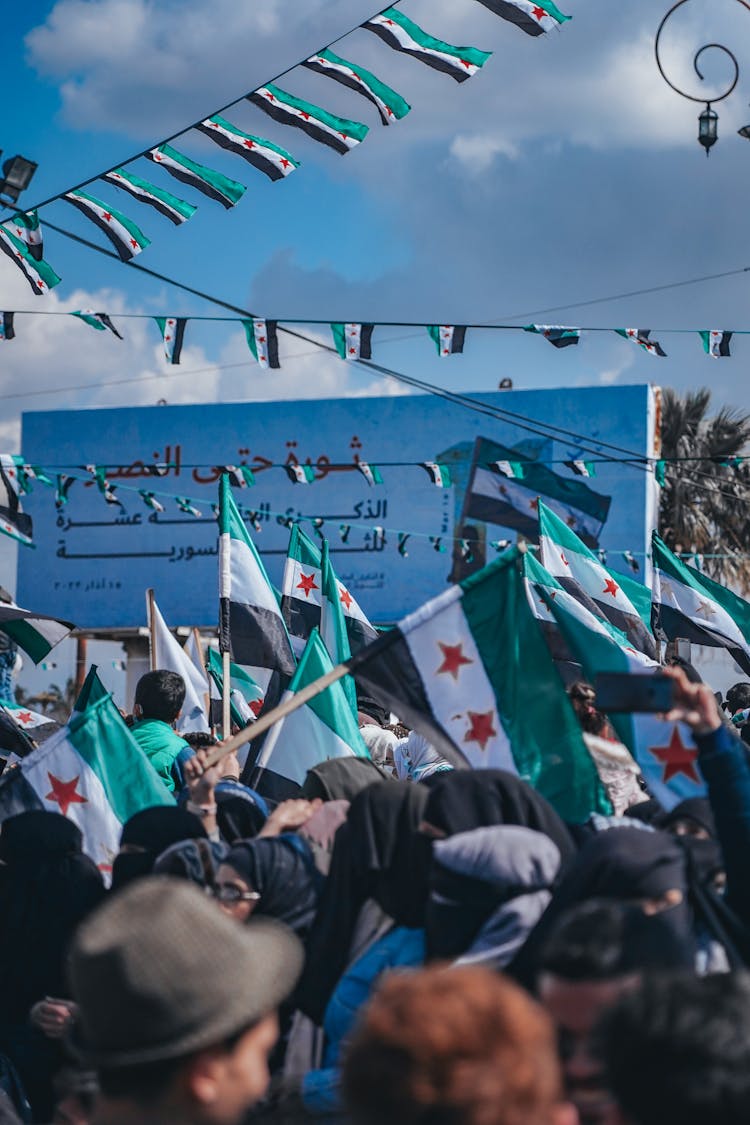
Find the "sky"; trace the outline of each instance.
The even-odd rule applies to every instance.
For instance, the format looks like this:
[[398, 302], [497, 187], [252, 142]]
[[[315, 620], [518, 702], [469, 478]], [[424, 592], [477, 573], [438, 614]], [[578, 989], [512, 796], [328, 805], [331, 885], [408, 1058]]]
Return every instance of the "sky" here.
[[[750, 18], [733, 0], [683, 6], [664, 32], [664, 61], [673, 80], [696, 94], [717, 89], [731, 77], [731, 65], [717, 52], [705, 52], [703, 85], [692, 71], [693, 53], [704, 42], [726, 43], [738, 57], [742, 73], [735, 94], [718, 106], [720, 139], [708, 160], [696, 142], [698, 106], [677, 96], [658, 75], [653, 53], [654, 34], [665, 8], [648, 0], [615, 5], [586, 0], [562, 0], [572, 19], [557, 32], [533, 40], [474, 0], [404, 0], [403, 11], [440, 39], [494, 52], [482, 71], [463, 85], [392, 50], [356, 25], [375, 12], [369, 0], [87, 0], [27, 0], [6, 24], [0, 78], [6, 108], [0, 139], [5, 157], [20, 152], [40, 165], [20, 203], [29, 208], [129, 158], [263, 83], [343, 35], [335, 51], [373, 70], [413, 105], [405, 120], [384, 129], [370, 104], [325, 78], [297, 69], [279, 83], [293, 93], [371, 126], [366, 142], [344, 157], [271, 120], [245, 101], [225, 112], [230, 121], [288, 148], [302, 163], [296, 174], [277, 184], [194, 132], [174, 143], [187, 154], [249, 185], [244, 199], [230, 213], [139, 160], [132, 169], [200, 207], [180, 229], [107, 184], [89, 187], [138, 222], [153, 241], [137, 262], [265, 317], [339, 321], [403, 320], [424, 323], [557, 323], [588, 327], [650, 327], [669, 355], [658, 360], [611, 333], [592, 333], [561, 353], [528, 334], [472, 332], [464, 356], [440, 361], [423, 331], [383, 328], [375, 333], [375, 360], [449, 389], [483, 391], [509, 376], [517, 388], [652, 383], [684, 390], [709, 385], [717, 403], [750, 408], [746, 371], [750, 339], [735, 338], [732, 359], [713, 361], [704, 355], [696, 329], [750, 329], [747, 274], [628, 297], [622, 295], [748, 267], [746, 186], [750, 147], [735, 131], [750, 119]], [[0, 259], [0, 308], [65, 312], [87, 307], [109, 311], [126, 339], [121, 342], [70, 317], [17, 317], [15, 338], [0, 353], [0, 448], [18, 452], [21, 412], [39, 409], [405, 393], [399, 383], [343, 363], [310, 345], [282, 340], [282, 371], [264, 373], [252, 362], [239, 324], [189, 324], [180, 367], [167, 367], [154, 321], [126, 319], [126, 314], [197, 316], [228, 315], [214, 305], [49, 232], [44, 253], [64, 282], [46, 297], [36, 297], [8, 259]], [[106, 246], [104, 238], [72, 206], [56, 201], [40, 217]], [[14, 550], [0, 548], [0, 583], [13, 588]]]

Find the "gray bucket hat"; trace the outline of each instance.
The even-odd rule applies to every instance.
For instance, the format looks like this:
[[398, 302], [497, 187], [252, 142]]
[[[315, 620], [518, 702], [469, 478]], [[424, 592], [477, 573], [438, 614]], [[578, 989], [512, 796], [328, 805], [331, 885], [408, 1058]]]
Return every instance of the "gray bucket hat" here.
[[274, 1010], [292, 991], [302, 970], [303, 950], [298, 938], [283, 925], [263, 919], [243, 925], [224, 915], [204, 893], [183, 880], [152, 876], [136, 881], [94, 912], [78, 930], [70, 955], [69, 972], [73, 996], [80, 1010], [69, 1044], [88, 1065], [115, 1068], [173, 1059], [222, 1042]]

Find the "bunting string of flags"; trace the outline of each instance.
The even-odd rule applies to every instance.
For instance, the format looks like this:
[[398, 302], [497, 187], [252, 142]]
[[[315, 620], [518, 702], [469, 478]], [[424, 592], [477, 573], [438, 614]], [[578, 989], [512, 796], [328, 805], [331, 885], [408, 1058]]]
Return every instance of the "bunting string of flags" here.
[[[529, 333], [542, 336], [558, 350], [578, 345], [583, 334], [613, 333], [634, 342], [650, 355], [663, 358], [668, 355], [661, 343], [651, 338], [651, 329], [596, 327], [577, 328], [561, 326], [478, 323], [469, 325], [426, 325], [415, 321], [341, 322], [287, 318], [276, 319], [215, 316], [162, 317], [133, 313], [110, 314], [87, 309], [70, 312], [29, 309], [0, 312], [0, 340], [12, 340], [17, 336], [14, 318], [18, 316], [75, 316], [97, 330], [107, 329], [120, 339], [124, 339], [111, 318], [156, 320], [165, 342], [165, 355], [168, 363], [178, 365], [186, 326], [189, 321], [243, 325], [250, 352], [262, 368], [280, 368], [278, 340], [278, 326], [329, 326], [335, 351], [345, 361], [371, 360], [373, 356], [373, 338], [376, 328], [407, 328], [426, 332], [441, 359], [464, 353], [469, 332]], [[666, 329], [658, 330], [660, 335], [698, 335], [704, 353], [713, 359], [731, 357], [730, 344], [732, 337], [750, 335], [750, 329]], [[121, 247], [123, 260], [139, 251], [138, 231], [117, 226], [124, 217], [112, 209], [110, 213], [114, 225], [108, 228], [109, 237]], [[44, 262], [33, 260], [24, 248], [22, 259], [28, 276], [33, 275], [40, 292], [56, 283], [50, 278], [44, 283]], [[0, 226], [0, 249], [8, 246], [5, 237], [18, 241]], [[179, 334], [179, 346], [175, 346], [175, 332]], [[128, 235], [124, 242], [120, 237], [124, 231]], [[171, 336], [171, 342], [166, 340], [167, 330]]]
[[[246, 100], [280, 124], [304, 131], [309, 137], [343, 155], [359, 145], [370, 131], [366, 124], [338, 116], [279, 87], [276, 82], [302, 67], [340, 84], [372, 103], [384, 127], [403, 119], [412, 108], [402, 95], [368, 70], [334, 52], [331, 43], [270, 80], [160, 142], [97, 175], [48, 199], [0, 224], [0, 249], [22, 270], [35, 294], [40, 296], [61, 281], [43, 257], [43, 235], [38, 211], [62, 199], [75, 207], [104, 234], [124, 263], [150, 246], [150, 240], [129, 217], [83, 189], [98, 182], [114, 186], [179, 226], [194, 216], [197, 207], [143, 178], [129, 167], [142, 157], [226, 209], [237, 205], [247, 187], [197, 162], [170, 144], [195, 130], [212, 138], [220, 147], [240, 156], [275, 182], [299, 168], [300, 162], [275, 142], [244, 131], [222, 115]], [[455, 46], [431, 35], [401, 12], [398, 1], [358, 26], [375, 34], [385, 44], [463, 82], [479, 72], [492, 53], [472, 46]], [[550, 0], [478, 0], [486, 8], [528, 34], [537, 37], [569, 20]], [[354, 27], [333, 42], [338, 44]]]

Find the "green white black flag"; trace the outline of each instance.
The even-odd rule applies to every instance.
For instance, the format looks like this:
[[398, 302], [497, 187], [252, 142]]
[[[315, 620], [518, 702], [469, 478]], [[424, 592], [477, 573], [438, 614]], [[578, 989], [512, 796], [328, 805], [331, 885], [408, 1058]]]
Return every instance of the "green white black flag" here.
[[563, 14], [551, 0], [478, 0], [486, 7], [499, 16], [514, 24], [530, 36], [538, 36], [560, 25], [572, 17]]
[[439, 355], [443, 358], [453, 354], [459, 354], [463, 353], [467, 328], [463, 326], [442, 325], [436, 326], [427, 326], [427, 332], [435, 344]]
[[392, 48], [407, 54], [440, 71], [448, 74], [460, 83], [475, 75], [492, 54], [473, 47], [455, 46], [432, 37], [395, 7], [391, 7], [364, 23], [361, 27], [374, 33]]
[[74, 311], [70, 314], [82, 320], [97, 331], [109, 330], [119, 339], [124, 339], [114, 325], [109, 316], [105, 313], [87, 309]]
[[278, 369], [280, 366], [278, 350], [277, 321], [256, 318], [242, 320], [249, 349], [258, 363], [263, 368]]
[[244, 185], [192, 160], [174, 149], [169, 144], [164, 144], [143, 154], [150, 160], [161, 167], [177, 180], [190, 186], [229, 209], [238, 202], [246, 190]]
[[371, 342], [374, 324], [332, 323], [331, 327], [334, 344], [339, 355], [343, 360], [372, 359]]
[[102, 201], [80, 190], [75, 190], [65, 194], [62, 198], [69, 202], [86, 216], [103, 232], [113, 245], [121, 260], [128, 261], [147, 247], [151, 243], [137, 225], [116, 209], [109, 207]]
[[163, 337], [165, 357], [170, 364], [174, 365], [179, 364], [182, 348], [187, 318], [155, 317]]
[[36, 295], [42, 295], [46, 293], [59, 283], [61, 279], [44, 259], [38, 260], [31, 254], [28, 246], [6, 227], [0, 226], [0, 251], [7, 255], [23, 273]]
[[398, 93], [377, 78], [369, 71], [340, 57], [328, 48], [307, 59], [303, 64], [306, 68], [331, 78], [365, 97], [376, 106], [383, 124], [387, 125], [406, 116], [411, 107]]
[[715, 330], [708, 330], [698, 332], [702, 340], [705, 352], [713, 358], [730, 357], [730, 342], [733, 334], [731, 331]]
[[192, 217], [197, 208], [139, 177], [133, 173], [121, 168], [107, 173], [102, 177], [138, 200], [151, 206], [175, 225], [179, 225]]
[[268, 84], [247, 95], [247, 99], [260, 108], [275, 120], [302, 130], [314, 139], [332, 148], [343, 156], [365, 138], [369, 130], [366, 125], [338, 117], [321, 108], [292, 95], [273, 84]]
[[228, 121], [218, 113], [196, 125], [197, 129], [213, 139], [220, 146], [242, 157], [273, 181], [280, 180], [293, 172], [300, 165], [288, 152], [268, 140], [246, 133]]
[[28, 212], [18, 212], [2, 224], [7, 229], [26, 245], [29, 253], [34, 260], [41, 261], [43, 257], [43, 234], [37, 211], [33, 210]]

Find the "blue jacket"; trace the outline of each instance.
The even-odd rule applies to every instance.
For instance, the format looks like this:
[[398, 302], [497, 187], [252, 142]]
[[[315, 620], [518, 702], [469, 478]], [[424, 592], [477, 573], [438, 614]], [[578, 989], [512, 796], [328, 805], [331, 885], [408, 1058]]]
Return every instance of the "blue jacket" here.
[[724, 859], [727, 878], [726, 900], [746, 927], [750, 927], [750, 762], [746, 745], [723, 725], [709, 735], [695, 736], [700, 768], [706, 783]]
[[339, 1087], [340, 1074], [339, 1065], [342, 1049], [351, 1032], [359, 1011], [372, 992], [378, 979], [386, 970], [415, 967], [423, 964], [425, 953], [424, 930], [395, 927], [377, 941], [361, 955], [340, 979], [326, 1009], [323, 1025], [326, 1041], [322, 1068], [310, 1071], [303, 1077], [302, 1096], [306, 1110], [314, 1114], [325, 1114], [341, 1110]]

